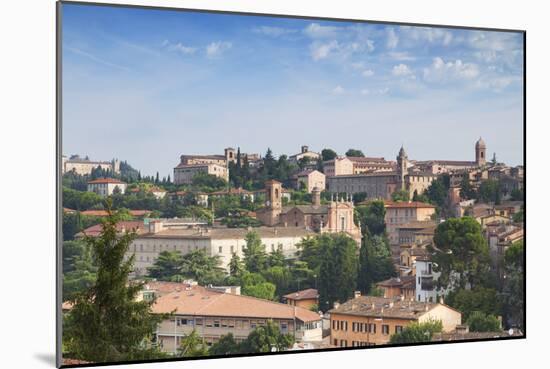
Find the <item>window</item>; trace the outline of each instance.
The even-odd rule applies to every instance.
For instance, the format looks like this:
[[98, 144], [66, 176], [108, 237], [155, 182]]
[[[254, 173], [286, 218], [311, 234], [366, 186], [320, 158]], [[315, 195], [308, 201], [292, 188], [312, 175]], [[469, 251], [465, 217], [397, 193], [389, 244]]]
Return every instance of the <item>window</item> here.
[[335, 330], [336, 330], [336, 320], [333, 320], [332, 323], [332, 329]]
[[222, 253], [223, 251], [223, 247], [221, 246], [219, 246], [219, 253]]
[[221, 320], [221, 327], [227, 327], [228, 325], [228, 321], [226, 320]]
[[387, 325], [383, 324], [382, 327], [382, 332], [384, 335], [388, 335], [389, 333], [389, 325]]
[[207, 319], [205, 325], [207, 327], [212, 327], [213, 321], [209, 319]]
[[231, 253], [234, 253], [234, 246], [232, 246], [234, 245], [230, 246], [230, 249]]
[[280, 326], [281, 330], [282, 333], [286, 333], [288, 329], [288, 324], [286, 323], [281, 322]]
[[333, 342], [334, 346], [338, 346], [338, 340], [336, 339], [334, 339], [334, 344]]
[[376, 324], [372, 323], [369, 323], [369, 327], [368, 332], [371, 333], [375, 334], [376, 332]]
[[199, 325], [202, 326], [203, 324], [203, 320], [202, 318], [197, 318], [195, 321], [195, 323], [198, 327]]
[[251, 320], [250, 323], [250, 327], [251, 329], [255, 329], [257, 326], [257, 322], [255, 320]]
[[220, 321], [218, 320], [214, 320], [214, 325], [213, 323], [214, 327], [220, 327]]

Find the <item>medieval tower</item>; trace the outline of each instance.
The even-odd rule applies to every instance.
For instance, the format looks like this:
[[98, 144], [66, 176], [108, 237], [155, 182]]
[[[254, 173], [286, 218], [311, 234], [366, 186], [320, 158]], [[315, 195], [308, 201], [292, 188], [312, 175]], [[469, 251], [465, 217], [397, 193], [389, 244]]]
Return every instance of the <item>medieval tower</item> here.
[[478, 141], [476, 142], [475, 147], [475, 151], [476, 163], [478, 166], [482, 166], [486, 164], [486, 145], [482, 138], [480, 137]]
[[406, 186], [405, 177], [407, 173], [408, 159], [408, 158], [403, 147], [404, 146], [402, 146], [396, 159], [397, 159], [397, 172], [398, 178], [397, 189], [400, 190], [406, 190]]

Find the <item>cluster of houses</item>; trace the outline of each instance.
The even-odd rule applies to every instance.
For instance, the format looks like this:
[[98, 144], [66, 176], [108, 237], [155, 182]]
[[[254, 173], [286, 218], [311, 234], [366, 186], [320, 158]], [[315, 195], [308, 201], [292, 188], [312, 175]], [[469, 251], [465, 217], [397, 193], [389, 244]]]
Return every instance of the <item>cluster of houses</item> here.
[[[361, 229], [354, 221], [355, 205], [351, 196], [356, 193], [366, 193], [366, 203], [375, 199], [384, 200], [386, 229], [398, 277], [377, 283], [383, 295], [379, 297], [356, 295], [353, 299], [337, 304], [326, 313], [312, 311], [318, 304], [319, 293], [313, 289], [294, 292], [283, 297], [282, 302], [274, 302], [241, 295], [238, 287], [200, 286], [195, 283], [148, 282], [140, 298], [147, 299], [155, 298], [154, 313], [175, 313], [157, 327], [157, 340], [166, 352], [175, 352], [182, 338], [194, 330], [210, 345], [226, 334], [232, 333], [237, 341], [244, 340], [253, 329], [270, 321], [275, 322], [283, 333], [293, 334], [296, 341], [295, 349], [330, 347], [348, 347], [387, 344], [392, 334], [398, 333], [412, 323], [434, 319], [442, 322], [444, 331], [433, 339], [442, 340], [476, 338], [461, 323], [461, 313], [444, 304], [435, 287], [439, 275], [434, 270], [428, 248], [432, 245], [437, 222], [434, 205], [416, 201], [392, 202], [390, 196], [396, 189], [421, 194], [441, 173], [448, 173], [451, 181], [450, 197], [457, 216], [470, 215], [478, 221], [488, 242], [493, 262], [498, 271], [507, 248], [524, 237], [524, 224], [514, 222], [514, 215], [522, 210], [522, 202], [505, 200], [498, 205], [461, 201], [458, 186], [467, 177], [475, 187], [484, 179], [500, 179], [510, 191], [523, 188], [523, 171], [521, 167], [511, 168], [486, 161], [486, 146], [481, 138], [475, 143], [475, 161], [409, 161], [403, 147], [394, 161], [373, 157], [338, 157], [323, 163], [324, 173], [317, 170], [315, 164], [321, 156], [302, 145], [301, 152], [288, 158], [305, 168], [293, 176], [293, 186], [311, 193], [311, 205], [285, 205], [283, 199], [290, 199], [290, 192], [275, 180], [266, 181], [264, 189], [255, 192], [242, 189], [230, 189], [209, 193], [192, 193], [198, 203], [208, 207], [209, 199], [231, 195], [255, 200], [259, 196], [265, 199], [264, 206], [253, 214], [263, 225], [254, 228], [267, 252], [282, 251], [287, 258], [295, 257], [300, 242], [306, 237], [319, 233], [345, 233], [361, 245]], [[146, 211], [134, 211], [141, 220], [118, 222], [118, 231], [133, 230], [138, 234], [130, 246], [127, 256], [135, 255], [134, 278], [143, 277], [162, 251], [178, 251], [185, 254], [195, 250], [204, 250], [210, 256], [219, 256], [223, 268], [227, 269], [233, 253], [242, 257], [248, 228], [230, 228], [196, 219], [152, 219]], [[209, 173], [224, 179], [228, 179], [228, 164], [237, 160], [236, 150], [227, 147], [222, 155], [182, 155], [180, 162], [174, 169], [175, 184], [188, 184], [198, 172]], [[160, 200], [166, 196], [173, 200], [183, 199], [190, 194], [184, 191], [169, 193], [159, 187], [131, 188], [124, 182], [110, 178], [89, 180], [88, 190], [106, 197], [115, 193], [148, 191]], [[240, 158], [252, 168], [260, 168], [262, 160], [261, 155], [240, 153]], [[81, 232], [77, 237], [99, 235], [102, 226], [96, 225]], [[321, 191], [331, 192], [330, 201], [321, 201]], [[106, 216], [105, 212], [93, 210], [89, 215]]]

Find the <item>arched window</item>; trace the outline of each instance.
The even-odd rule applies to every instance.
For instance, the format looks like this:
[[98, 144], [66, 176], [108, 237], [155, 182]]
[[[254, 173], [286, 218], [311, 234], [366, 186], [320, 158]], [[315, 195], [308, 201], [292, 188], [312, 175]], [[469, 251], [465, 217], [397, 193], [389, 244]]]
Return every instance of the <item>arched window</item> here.
[[279, 197], [279, 190], [277, 189], [275, 189], [275, 199], [278, 199]]

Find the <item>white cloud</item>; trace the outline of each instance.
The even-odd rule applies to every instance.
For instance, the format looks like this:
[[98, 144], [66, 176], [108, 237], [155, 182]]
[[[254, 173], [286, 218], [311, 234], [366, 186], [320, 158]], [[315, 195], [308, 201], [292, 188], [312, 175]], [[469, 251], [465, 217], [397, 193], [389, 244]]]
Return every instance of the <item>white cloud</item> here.
[[317, 23], [312, 23], [303, 30], [305, 34], [312, 38], [332, 38], [336, 37], [337, 33], [338, 33], [339, 29], [338, 27], [330, 26], [322, 26]]
[[388, 55], [391, 58], [398, 61], [413, 61], [417, 58], [411, 55], [407, 52], [389, 52]]
[[261, 34], [273, 37], [277, 37], [288, 34], [295, 33], [296, 31], [295, 29], [291, 29], [279, 27], [266, 26], [263, 26], [255, 28], [252, 31], [255, 33]]
[[332, 52], [339, 49], [339, 45], [337, 41], [334, 40], [330, 42], [322, 44], [320, 43], [313, 43], [310, 47], [311, 54], [312, 58], [316, 61], [318, 60], [327, 58], [331, 53]]
[[445, 46], [449, 46], [452, 42], [454, 38], [452, 33], [449, 31], [441, 28], [429, 27], [422, 27], [400, 26], [401, 35], [406, 36], [414, 41], [421, 41], [428, 42], [434, 44], [439, 44]]
[[477, 65], [472, 63], [465, 63], [458, 59], [454, 61], [445, 62], [441, 57], [435, 57], [430, 67], [424, 69], [423, 73], [425, 81], [434, 82], [439, 82], [460, 79], [470, 80], [476, 78], [479, 74], [479, 69]]
[[368, 95], [370, 94], [370, 90], [368, 89], [363, 89], [359, 92], [363, 95]]
[[395, 76], [408, 76], [412, 74], [412, 72], [410, 68], [405, 64], [401, 64], [394, 66], [392, 70], [392, 74]]
[[353, 62], [355, 63], [351, 63], [351, 67], [355, 69], [361, 70], [361, 69], [365, 68], [365, 63], [363, 62]]
[[389, 49], [393, 49], [397, 47], [399, 41], [399, 37], [398, 36], [393, 28], [389, 28], [387, 32], [387, 40], [386, 45]]
[[339, 85], [335, 87], [332, 91], [333, 94], [339, 95], [344, 93], [345, 91], [345, 89]]
[[212, 58], [220, 56], [223, 53], [228, 50], [232, 47], [232, 42], [220, 41], [218, 42], [213, 42], [206, 46], [206, 53], [208, 57]]
[[183, 45], [183, 44], [179, 42], [174, 44], [175, 43], [171, 43], [167, 40], [163, 40], [162, 46], [171, 51], [175, 51], [188, 55], [193, 54], [196, 52], [197, 48]]
[[366, 77], [370, 77], [374, 75], [374, 71], [369, 69], [362, 71], [362, 76]]

